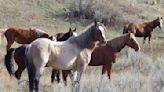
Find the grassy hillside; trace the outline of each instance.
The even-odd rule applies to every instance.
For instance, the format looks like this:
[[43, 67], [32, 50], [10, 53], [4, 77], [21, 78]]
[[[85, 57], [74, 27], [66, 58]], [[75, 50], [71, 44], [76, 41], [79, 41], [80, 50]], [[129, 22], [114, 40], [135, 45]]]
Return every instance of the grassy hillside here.
[[[150, 21], [154, 19], [159, 15], [164, 16], [164, 0], [82, 0], [81, 4], [78, 0], [0, 0], [0, 28], [11, 27], [22, 27], [27, 28], [34, 27], [39, 28], [46, 31], [50, 34], [54, 34], [58, 32], [62, 32], [66, 31], [73, 26], [77, 27], [79, 34], [84, 28], [84, 27], [91, 23], [93, 18], [99, 19], [104, 18], [107, 22], [107, 38], [110, 39], [114, 38], [122, 34], [123, 25], [127, 23], [136, 21], [141, 22], [146, 21]], [[164, 72], [164, 29], [160, 30], [156, 28], [153, 34], [152, 40], [150, 45], [146, 42], [143, 46], [142, 42], [142, 38], [137, 38], [140, 44], [141, 48], [141, 52], [135, 52], [131, 49], [126, 48], [119, 54], [116, 62], [113, 66], [110, 82], [106, 76], [106, 75], [101, 76], [101, 67], [89, 67], [85, 73], [82, 78], [81, 88], [81, 92], [164, 92], [164, 80], [163, 76]], [[0, 61], [1, 59], [0, 68], [0, 90], [3, 92], [28, 92], [28, 86], [26, 82], [24, 82], [18, 85], [14, 77], [11, 80], [4, 66], [4, 56], [6, 52], [5, 47], [6, 43], [4, 38], [4, 42], [0, 46]], [[58, 83], [50, 84], [50, 74], [51, 68], [47, 68], [43, 75], [41, 79], [41, 88], [43, 92], [67, 92], [71, 91], [70, 79], [68, 87], [64, 87], [63, 83], [57, 84]], [[81, 8], [82, 13], [78, 16], [74, 16], [75, 12], [73, 11], [80, 11]], [[27, 73], [23, 72], [22, 80], [27, 80]], [[12, 47], [18, 47], [17, 43]], [[92, 11], [93, 15], [89, 13], [87, 13]], [[93, 16], [87, 18], [86, 16]], [[128, 52], [128, 57], [126, 56]]]

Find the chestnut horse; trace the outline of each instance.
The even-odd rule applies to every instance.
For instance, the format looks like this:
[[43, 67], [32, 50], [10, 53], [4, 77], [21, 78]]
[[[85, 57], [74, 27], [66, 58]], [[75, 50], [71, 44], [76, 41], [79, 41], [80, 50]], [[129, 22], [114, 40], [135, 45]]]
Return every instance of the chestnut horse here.
[[[118, 53], [126, 46], [133, 48], [136, 52], [137, 51], [141, 48], [140, 47], [134, 35], [135, 34], [130, 33], [126, 33], [128, 34], [125, 34], [119, 37], [113, 39], [109, 41], [108, 40], [106, 46], [102, 46], [97, 48], [93, 51], [91, 56], [91, 60], [89, 64], [89, 66], [103, 66], [102, 73], [103, 75], [107, 71], [108, 78], [110, 79], [111, 77], [110, 78], [111, 73], [112, 63], [115, 63], [116, 58], [116, 54]], [[66, 86], [67, 84], [67, 76], [72, 72], [67, 70], [68, 71], [62, 71], [62, 77], [65, 84]], [[60, 76], [56, 74], [56, 77], [58, 77]], [[56, 78], [59, 79], [61, 78]]]
[[143, 45], [144, 44], [147, 37], [148, 37], [148, 42], [150, 45], [150, 40], [152, 35], [153, 29], [154, 29], [158, 26], [161, 30], [162, 26], [162, 20], [163, 18], [162, 17], [158, 17], [158, 18], [154, 20], [149, 22], [139, 23], [131, 23], [129, 24], [124, 26], [123, 33], [128, 33], [129, 32], [134, 33], [136, 37], [144, 37], [143, 41]]
[[40, 38], [49, 38], [49, 37], [48, 33], [45, 32], [39, 29], [33, 28], [28, 29], [18, 28], [9, 28], [5, 30], [3, 30], [1, 31], [2, 35], [3, 38], [5, 35], [7, 42], [6, 50], [8, 50], [14, 42], [15, 41], [20, 44], [28, 44], [35, 40], [35, 39]]
[[[25, 63], [26, 65], [26, 63], [23, 58], [25, 58], [21, 55], [24, 53], [24, 48], [27, 46], [25, 45], [22, 46], [17, 48], [10, 48], [7, 52], [5, 56], [5, 65], [7, 70], [10, 75], [10, 76], [12, 75], [16, 75], [14, 76], [18, 79], [16, 80], [20, 80], [22, 72], [23, 72], [26, 67]], [[55, 36], [57, 37], [56, 40], [58, 41], [62, 41], [66, 40], [71, 37], [73, 36], [77, 36], [77, 33], [75, 33], [76, 29], [77, 28], [73, 29], [70, 28], [68, 32], [64, 33], [57, 33]], [[18, 66], [18, 68], [14, 74], [14, 68], [13, 63], [14, 61], [12, 60], [16, 60], [15, 61]], [[53, 40], [54, 39], [54, 35], [53, 37], [52, 35], [49, 39]], [[59, 71], [53, 71], [57, 73]], [[54, 76], [53, 74], [52, 76]], [[57, 80], [59, 80], [58, 78]]]

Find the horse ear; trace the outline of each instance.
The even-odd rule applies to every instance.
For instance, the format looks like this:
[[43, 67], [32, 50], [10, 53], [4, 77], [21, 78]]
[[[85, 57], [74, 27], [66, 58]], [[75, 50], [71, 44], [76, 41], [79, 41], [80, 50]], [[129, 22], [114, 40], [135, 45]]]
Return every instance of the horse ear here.
[[105, 25], [105, 18], [102, 18], [101, 21], [101, 23]]
[[129, 32], [128, 35], [130, 39], [132, 35], [133, 34]]
[[73, 31], [71, 30], [73, 29], [69, 28], [69, 32]]
[[97, 26], [97, 20], [95, 18], [94, 21], [95, 26]]
[[73, 32], [76, 32], [76, 27], [74, 27]]
[[161, 18], [162, 19], [163, 19], [162, 15]]
[[164, 18], [161, 16], [162, 17], [158, 16], [157, 19], [159, 20]]

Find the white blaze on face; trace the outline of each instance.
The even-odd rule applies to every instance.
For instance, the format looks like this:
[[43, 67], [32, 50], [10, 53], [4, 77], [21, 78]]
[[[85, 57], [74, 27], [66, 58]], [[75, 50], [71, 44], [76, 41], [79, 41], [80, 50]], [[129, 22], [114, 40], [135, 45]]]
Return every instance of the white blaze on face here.
[[160, 26], [162, 29], [162, 19], [160, 19]]
[[132, 34], [130, 34], [132, 39], [136, 42], [137, 45], [138, 43], [139, 49], [140, 51], [140, 47], [138, 42], [134, 34], [130, 33]]
[[77, 33], [75, 32], [73, 32], [73, 36], [76, 37], [77, 35]]
[[52, 36], [52, 41], [57, 41], [57, 40], [55, 36]]
[[105, 29], [101, 26], [99, 26], [99, 30], [101, 31], [103, 39], [104, 38], [105, 40], [105, 32], [104, 34]]

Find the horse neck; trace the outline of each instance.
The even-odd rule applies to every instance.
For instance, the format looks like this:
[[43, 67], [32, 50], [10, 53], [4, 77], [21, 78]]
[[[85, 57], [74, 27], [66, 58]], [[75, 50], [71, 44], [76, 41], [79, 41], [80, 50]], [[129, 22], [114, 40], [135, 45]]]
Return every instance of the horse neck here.
[[58, 36], [57, 40], [59, 41], [63, 41], [67, 40], [70, 36], [69, 33], [64, 33], [66, 34], [62, 34], [61, 38], [60, 35]]
[[87, 30], [89, 31], [86, 31], [78, 36], [77, 37], [73, 37], [69, 39], [70, 42], [75, 43], [77, 43], [75, 44], [79, 46], [78, 47], [82, 48], [80, 49], [85, 49], [85, 48], [89, 49], [93, 49], [95, 45], [95, 41], [93, 39], [93, 34], [94, 34], [92, 30], [90, 29]]
[[119, 52], [124, 48], [126, 44], [125, 43], [125, 36], [120, 36], [122, 37], [118, 37], [108, 42], [109, 46], [110, 44], [112, 48], [113, 48], [114, 52]]
[[159, 25], [157, 25], [153, 22], [157, 21], [155, 20], [152, 21], [147, 23], [149, 26], [150, 27], [154, 29], [158, 26]]

